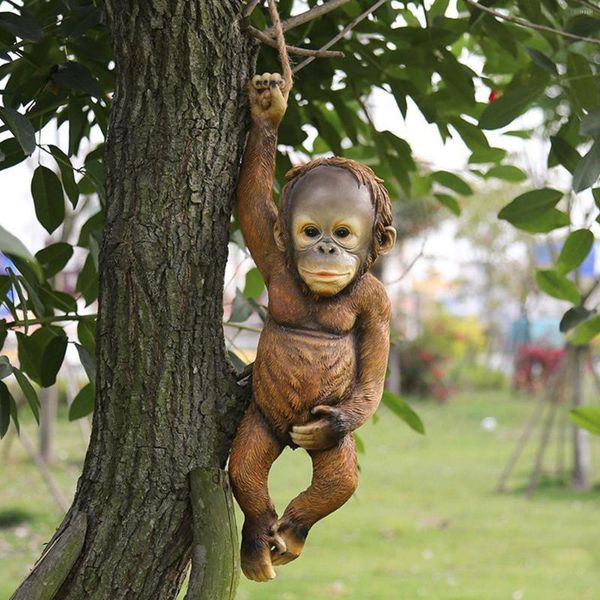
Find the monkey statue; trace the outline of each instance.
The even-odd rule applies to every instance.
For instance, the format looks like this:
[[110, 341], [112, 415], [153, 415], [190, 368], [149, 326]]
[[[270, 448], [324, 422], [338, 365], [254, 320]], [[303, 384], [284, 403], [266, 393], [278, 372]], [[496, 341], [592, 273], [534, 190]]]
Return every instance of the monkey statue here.
[[[365, 165], [343, 158], [320, 158], [290, 170], [278, 210], [272, 199], [278, 127], [286, 109], [288, 92], [280, 75], [266, 73], [251, 80], [249, 88], [252, 121], [240, 173], [236, 197], [237, 215], [247, 246], [266, 283], [268, 294], [268, 315], [258, 346], [252, 377], [253, 398], [241, 422], [232, 445], [229, 468], [233, 492], [245, 516], [242, 533], [241, 564], [246, 577], [259, 582], [275, 578], [274, 566], [283, 565], [299, 557], [311, 526], [343, 505], [357, 488], [357, 460], [352, 432], [366, 422], [377, 409], [383, 390], [389, 350], [390, 301], [382, 284], [367, 271], [379, 254], [389, 253], [395, 242], [390, 199], [382, 181]], [[286, 446], [304, 448], [312, 458], [313, 474], [311, 485], [291, 502], [279, 519], [268, 491], [268, 475], [272, 464]]]

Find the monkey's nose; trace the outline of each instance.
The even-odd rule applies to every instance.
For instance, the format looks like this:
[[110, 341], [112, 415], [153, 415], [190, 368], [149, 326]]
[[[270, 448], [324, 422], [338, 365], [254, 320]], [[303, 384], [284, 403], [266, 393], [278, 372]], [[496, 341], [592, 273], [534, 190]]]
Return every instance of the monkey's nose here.
[[324, 243], [320, 243], [318, 246], [318, 250], [320, 253], [327, 254], [336, 254], [337, 252], [337, 248], [332, 244]]

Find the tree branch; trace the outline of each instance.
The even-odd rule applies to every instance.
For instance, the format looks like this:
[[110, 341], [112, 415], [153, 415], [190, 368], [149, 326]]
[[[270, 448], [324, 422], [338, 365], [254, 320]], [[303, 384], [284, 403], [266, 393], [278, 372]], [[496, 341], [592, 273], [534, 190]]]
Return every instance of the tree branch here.
[[83, 319], [96, 317], [98, 315], [92, 314], [83, 314], [85, 315], [75, 314], [71, 315], [68, 314], [64, 315], [55, 315], [38, 319], [16, 320], [10, 321], [5, 323], [4, 326], [7, 329], [13, 329], [15, 328], [41, 324], [41, 325], [64, 321], [78, 321]]
[[[326, 51], [326, 48], [322, 48], [318, 50], [303, 48], [292, 46], [287, 46], [287, 50], [290, 54], [294, 54], [302, 56], [307, 56], [312, 59], [317, 58], [324, 58], [343, 57], [345, 53], [337, 51]], [[277, 42], [260, 30], [252, 26], [248, 26], [246, 30], [251, 35], [263, 43], [269, 46], [278, 49]]]
[[248, 18], [254, 10], [256, 7], [263, 0], [249, 0], [246, 5], [242, 13], [242, 17], [244, 18]]
[[[282, 21], [282, 28], [284, 32], [316, 19], [328, 13], [349, 2], [351, 0], [330, 0], [322, 5], [316, 6], [309, 10]], [[275, 35], [275, 31], [273, 27], [270, 27], [262, 31], [271, 38]]]
[[464, 0], [470, 5], [480, 10], [507, 22], [511, 22], [522, 27], [550, 33], [578, 41], [583, 41], [594, 44], [600, 45], [600, 39], [590, 38], [581, 36], [540, 24], [534, 23], [518, 17], [504, 14], [498, 11], [482, 5], [475, 0]]
[[587, 0], [576, 0], [578, 3], [582, 5], [595, 12], [600, 13], [600, 7], [592, 3], [591, 1]]
[[[359, 23], [380, 7], [382, 5], [388, 1], [386, 0], [378, 0], [377, 2], [364, 12], [349, 23], [333, 38], [318, 50], [322, 52], [326, 50], [340, 40], [344, 35], [350, 31]], [[310, 57], [299, 64], [293, 69], [293, 73], [296, 73], [313, 61], [315, 57]]]

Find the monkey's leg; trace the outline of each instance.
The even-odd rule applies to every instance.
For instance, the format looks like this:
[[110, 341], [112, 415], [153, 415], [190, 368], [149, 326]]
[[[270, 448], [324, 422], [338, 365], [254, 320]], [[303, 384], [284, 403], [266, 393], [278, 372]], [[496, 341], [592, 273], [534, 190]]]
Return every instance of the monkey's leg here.
[[242, 570], [247, 578], [257, 581], [266, 581], [275, 577], [275, 572], [271, 564], [270, 549], [273, 545], [277, 545], [283, 550], [284, 546], [272, 532], [277, 520], [277, 514], [268, 492], [268, 475], [272, 464], [283, 450], [282, 444], [275, 438], [266, 422], [255, 406], [251, 403], [241, 422], [232, 446], [229, 464], [229, 471], [233, 492], [245, 516], [245, 522], [242, 530], [241, 561]]
[[321, 451], [309, 451], [313, 464], [313, 477], [310, 487], [292, 500], [277, 524], [275, 531], [283, 540], [286, 549], [282, 552], [278, 547], [271, 551], [272, 565], [283, 565], [297, 558], [302, 551], [309, 530], [318, 521], [341, 507], [352, 495], [357, 487], [358, 481], [356, 451], [353, 437], [349, 433], [336, 446]]

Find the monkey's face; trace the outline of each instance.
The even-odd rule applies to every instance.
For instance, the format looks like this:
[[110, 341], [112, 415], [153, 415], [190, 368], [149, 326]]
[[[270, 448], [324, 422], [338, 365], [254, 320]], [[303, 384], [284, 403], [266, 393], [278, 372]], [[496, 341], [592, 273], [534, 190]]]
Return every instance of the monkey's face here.
[[375, 215], [369, 189], [365, 186], [360, 186], [352, 174], [341, 168], [329, 166], [321, 166], [308, 173], [292, 190], [289, 235], [293, 245], [293, 258], [300, 277], [312, 292], [319, 296], [332, 296], [340, 292], [352, 282], [360, 272], [371, 251]]

